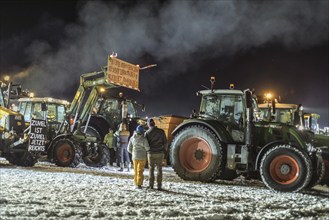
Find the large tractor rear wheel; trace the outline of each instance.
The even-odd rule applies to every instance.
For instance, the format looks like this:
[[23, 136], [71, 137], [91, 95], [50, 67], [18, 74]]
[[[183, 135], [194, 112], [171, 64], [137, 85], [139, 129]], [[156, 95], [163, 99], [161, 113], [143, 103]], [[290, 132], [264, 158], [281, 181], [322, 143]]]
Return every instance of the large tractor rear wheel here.
[[171, 152], [170, 154], [173, 167], [178, 176], [185, 180], [189, 180], [207, 182], [214, 181], [220, 174], [223, 170], [225, 165], [223, 158], [223, 148], [218, 138], [212, 131], [205, 127], [200, 125], [194, 125], [187, 127], [177, 134], [174, 138], [171, 145]]
[[81, 152], [80, 148], [73, 143], [70, 139], [60, 139], [54, 144], [53, 153], [53, 157], [54, 161], [57, 166], [66, 167], [76, 167], [81, 161]]
[[96, 154], [91, 154], [83, 157], [83, 159], [84, 163], [88, 166], [97, 167], [101, 167], [106, 166], [109, 162], [110, 164], [110, 153], [109, 148], [104, 144], [100, 144], [102, 145], [98, 145], [97, 149], [95, 153]]
[[278, 191], [287, 192], [296, 192], [304, 188], [309, 184], [312, 177], [312, 164], [310, 158], [300, 150], [296, 148], [289, 145], [279, 145], [272, 148], [266, 152], [261, 161], [260, 168], [260, 174], [263, 181], [268, 188]]

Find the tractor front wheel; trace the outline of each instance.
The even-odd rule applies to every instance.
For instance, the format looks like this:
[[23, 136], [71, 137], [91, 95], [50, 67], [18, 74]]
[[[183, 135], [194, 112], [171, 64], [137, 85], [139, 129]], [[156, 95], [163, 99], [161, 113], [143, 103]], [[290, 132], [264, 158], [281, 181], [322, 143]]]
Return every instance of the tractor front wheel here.
[[292, 146], [288, 145], [279, 145], [272, 148], [266, 152], [261, 161], [260, 168], [260, 174], [262, 179], [266, 186], [273, 190], [285, 192], [296, 192], [304, 188], [309, 184], [312, 177], [312, 164], [310, 158], [300, 150]]
[[104, 144], [101, 144], [97, 146], [97, 149], [95, 149], [96, 153], [94, 154], [89, 154], [83, 157], [83, 159], [84, 163], [88, 166], [97, 167], [101, 167], [105, 166], [110, 163], [110, 151], [108, 147]]
[[60, 139], [54, 144], [53, 153], [53, 157], [54, 161], [57, 166], [66, 167], [74, 167], [78, 165], [80, 163], [81, 159], [81, 152], [80, 148], [73, 143], [70, 139]]

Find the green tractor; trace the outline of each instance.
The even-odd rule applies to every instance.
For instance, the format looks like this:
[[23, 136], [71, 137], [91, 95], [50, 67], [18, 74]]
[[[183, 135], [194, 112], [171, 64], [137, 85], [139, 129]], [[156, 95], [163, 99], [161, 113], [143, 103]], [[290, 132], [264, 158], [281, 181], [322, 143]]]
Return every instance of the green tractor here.
[[45, 142], [45, 148], [43, 151], [39, 151], [37, 156], [38, 160], [42, 160], [46, 159], [50, 161], [52, 160], [52, 156], [49, 147], [50, 142], [56, 135], [56, 131], [64, 119], [66, 110], [69, 104], [66, 100], [62, 100], [49, 97], [27, 97], [23, 98], [20, 98], [14, 101], [17, 106], [17, 111], [24, 116], [25, 123], [26, 127], [30, 129], [31, 121], [34, 120], [41, 120], [45, 121], [46, 125], [44, 140]]
[[[307, 113], [303, 111], [303, 106], [301, 105], [282, 103], [277, 103], [275, 102], [271, 103], [267, 103], [259, 104], [259, 116], [261, 120], [276, 122], [278, 122], [294, 126], [300, 130], [303, 130], [305, 135], [308, 134], [313, 140], [313, 146], [320, 148], [329, 148], [329, 136], [322, 133], [320, 133], [319, 125], [317, 121], [320, 117], [320, 115], [315, 113]], [[274, 114], [271, 109], [274, 104], [276, 110]]]
[[[42, 155], [47, 155], [49, 162], [53, 160], [53, 154], [52, 150], [49, 146], [51, 140], [57, 135], [56, 132], [65, 118], [66, 111], [71, 104], [65, 100], [56, 99], [51, 97], [31, 97], [29, 98], [20, 98], [14, 102], [18, 105], [18, 111], [24, 116], [26, 127], [29, 127], [32, 119], [44, 120], [47, 122], [46, 141], [46, 150], [40, 154]], [[133, 101], [120, 96], [123, 93], [119, 93], [119, 96], [107, 96], [102, 95], [95, 104], [89, 122], [86, 128], [87, 121], [84, 122], [81, 127], [81, 131], [86, 130], [87, 135], [96, 137], [98, 141], [102, 141], [110, 128], [115, 130], [121, 122], [121, 111], [120, 100], [124, 99], [126, 101], [128, 109], [128, 129], [134, 129], [137, 125], [137, 109], [140, 105]], [[100, 166], [99, 162], [94, 161]], [[90, 162], [87, 164], [95, 164]], [[105, 163], [101, 164], [105, 166]]]
[[[173, 167], [178, 176], [185, 180], [209, 182], [219, 179], [231, 180], [241, 174], [251, 177], [259, 176], [268, 188], [278, 191], [289, 192], [295, 192], [310, 187], [323, 180], [325, 171], [323, 157], [328, 157], [328, 153], [314, 147], [310, 136], [292, 126], [278, 122], [262, 121], [257, 121], [254, 115], [258, 110], [257, 100], [250, 90], [243, 91], [231, 89], [213, 89], [200, 91], [196, 94], [201, 97], [200, 112], [178, 126], [173, 133], [173, 139], [170, 149], [170, 156]], [[212, 77], [212, 88], [214, 81]]]
[[[136, 103], [121, 96], [116, 97], [110, 96], [106, 98], [104, 94], [120, 86], [132, 89], [138, 90], [139, 70], [144, 69], [149, 67], [140, 68], [139, 66], [128, 63], [110, 55], [108, 66], [97, 72], [87, 73], [80, 76], [80, 82], [79, 87], [67, 111], [64, 119], [50, 143], [49, 148], [54, 162], [59, 166], [69, 166], [73, 167], [82, 162], [89, 166], [103, 166], [107, 164], [109, 159], [109, 150], [102, 142], [105, 135], [110, 127], [116, 131], [118, 124], [124, 124], [123, 134], [130, 134], [126, 129], [130, 129], [133, 125], [131, 118], [136, 115], [135, 106]], [[128, 127], [129, 123], [132, 126]]]

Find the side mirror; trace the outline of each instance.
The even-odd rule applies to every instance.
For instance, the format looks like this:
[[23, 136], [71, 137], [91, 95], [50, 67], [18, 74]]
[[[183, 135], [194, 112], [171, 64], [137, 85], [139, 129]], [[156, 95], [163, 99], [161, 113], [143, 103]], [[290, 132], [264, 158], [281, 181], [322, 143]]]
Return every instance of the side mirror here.
[[298, 112], [299, 116], [302, 116], [303, 114], [303, 107], [300, 103], [298, 106]]
[[272, 113], [275, 114], [276, 112], [276, 105], [275, 100], [272, 100], [271, 105], [272, 103]]
[[47, 105], [44, 101], [42, 104], [41, 102], [41, 110], [43, 111], [47, 111], [48, 110]]
[[196, 118], [197, 114], [195, 109], [193, 109], [191, 114], [190, 117], [191, 118]]
[[248, 108], [252, 108], [252, 95], [251, 91], [247, 90], [245, 93], [246, 103], [246, 107]]

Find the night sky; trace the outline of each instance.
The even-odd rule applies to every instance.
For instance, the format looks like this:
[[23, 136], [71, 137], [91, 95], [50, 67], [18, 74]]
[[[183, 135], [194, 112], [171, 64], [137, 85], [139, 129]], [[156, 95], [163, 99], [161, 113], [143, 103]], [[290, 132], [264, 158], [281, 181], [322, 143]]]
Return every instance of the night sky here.
[[71, 100], [78, 86], [79, 76], [84, 73], [100, 70], [102, 66], [107, 65], [107, 55], [116, 52], [119, 58], [142, 66], [155, 63], [159, 66], [141, 72], [140, 79], [141, 92], [125, 90], [126, 95], [146, 105], [148, 116], [170, 114], [189, 116], [192, 109], [198, 109], [199, 98], [195, 96], [196, 91], [203, 89], [202, 85], [210, 87], [209, 76], [216, 76], [215, 88], [228, 88], [230, 83], [234, 83], [237, 89], [255, 88], [257, 94], [263, 94], [270, 91], [281, 98], [281, 102], [303, 104], [307, 112], [314, 112], [320, 114], [320, 127], [329, 126], [329, 71], [328, 60], [329, 18], [328, 14], [329, 8], [328, 0], [310, 1], [293, 0], [281, 1], [183, 1], [54, 1], [1, 1], [0, 2], [0, 78], [7, 74], [13, 76], [13, 81], [22, 83], [25, 88], [30, 88], [39, 96], [50, 96]]

